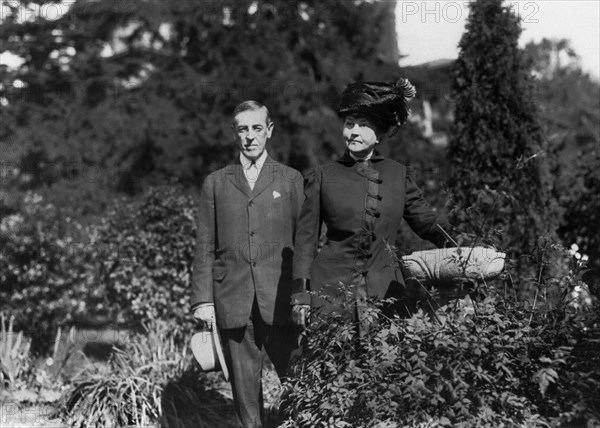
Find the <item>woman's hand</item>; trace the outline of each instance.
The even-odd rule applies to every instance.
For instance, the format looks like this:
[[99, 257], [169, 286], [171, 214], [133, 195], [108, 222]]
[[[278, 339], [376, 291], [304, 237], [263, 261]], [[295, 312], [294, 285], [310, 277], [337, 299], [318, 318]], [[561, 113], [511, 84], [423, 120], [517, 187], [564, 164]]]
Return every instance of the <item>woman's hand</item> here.
[[292, 319], [293, 324], [305, 330], [309, 317], [310, 305], [300, 304], [295, 304], [297, 305], [292, 305], [292, 309], [291, 313]]

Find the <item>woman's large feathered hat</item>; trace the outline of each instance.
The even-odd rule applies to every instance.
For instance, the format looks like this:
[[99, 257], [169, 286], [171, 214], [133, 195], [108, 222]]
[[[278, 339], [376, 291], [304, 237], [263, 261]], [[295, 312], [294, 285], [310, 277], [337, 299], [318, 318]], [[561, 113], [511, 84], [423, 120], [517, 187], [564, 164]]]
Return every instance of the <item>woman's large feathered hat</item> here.
[[393, 83], [375, 82], [360, 82], [349, 84], [343, 92], [339, 113], [340, 116], [344, 117], [351, 114], [355, 114], [368, 117], [389, 129], [394, 127], [403, 125], [407, 120], [410, 113], [409, 102], [416, 94], [416, 90], [412, 84], [405, 78], [400, 78], [397, 82]]

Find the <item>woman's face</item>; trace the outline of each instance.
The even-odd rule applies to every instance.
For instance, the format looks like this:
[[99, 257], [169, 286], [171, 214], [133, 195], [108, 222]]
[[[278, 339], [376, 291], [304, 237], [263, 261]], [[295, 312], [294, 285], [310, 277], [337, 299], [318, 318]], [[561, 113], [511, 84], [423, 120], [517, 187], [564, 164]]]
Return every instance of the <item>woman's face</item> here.
[[344, 121], [343, 134], [348, 149], [357, 157], [365, 157], [374, 150], [375, 145], [379, 143], [379, 135], [381, 134], [374, 125], [373, 123], [364, 117], [359, 116], [347, 115]]

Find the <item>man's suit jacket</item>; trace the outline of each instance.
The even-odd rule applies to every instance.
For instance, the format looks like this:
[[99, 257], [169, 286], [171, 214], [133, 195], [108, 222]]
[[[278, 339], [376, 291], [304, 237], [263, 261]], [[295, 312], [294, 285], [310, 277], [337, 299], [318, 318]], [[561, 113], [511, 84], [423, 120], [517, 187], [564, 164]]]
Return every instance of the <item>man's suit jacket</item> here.
[[303, 179], [299, 172], [267, 157], [252, 191], [249, 186], [240, 163], [228, 166], [209, 175], [204, 182], [200, 196], [196, 250], [193, 266], [191, 305], [203, 302], [214, 302], [218, 327], [226, 329], [245, 326], [249, 320], [255, 295], [262, 318], [266, 324], [285, 324], [290, 322], [290, 301], [295, 227], [303, 199]]

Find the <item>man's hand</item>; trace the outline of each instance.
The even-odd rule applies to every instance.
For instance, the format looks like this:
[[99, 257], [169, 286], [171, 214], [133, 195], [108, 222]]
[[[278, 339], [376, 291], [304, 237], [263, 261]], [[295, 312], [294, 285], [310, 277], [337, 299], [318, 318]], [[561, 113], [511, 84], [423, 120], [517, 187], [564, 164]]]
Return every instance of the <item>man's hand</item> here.
[[307, 323], [310, 309], [310, 305], [301, 304], [292, 305], [291, 315], [293, 324], [304, 329], [306, 328]]
[[215, 322], [215, 310], [213, 304], [206, 304], [197, 308], [194, 312], [194, 317], [198, 320], [202, 321], [208, 325], [213, 325]]

